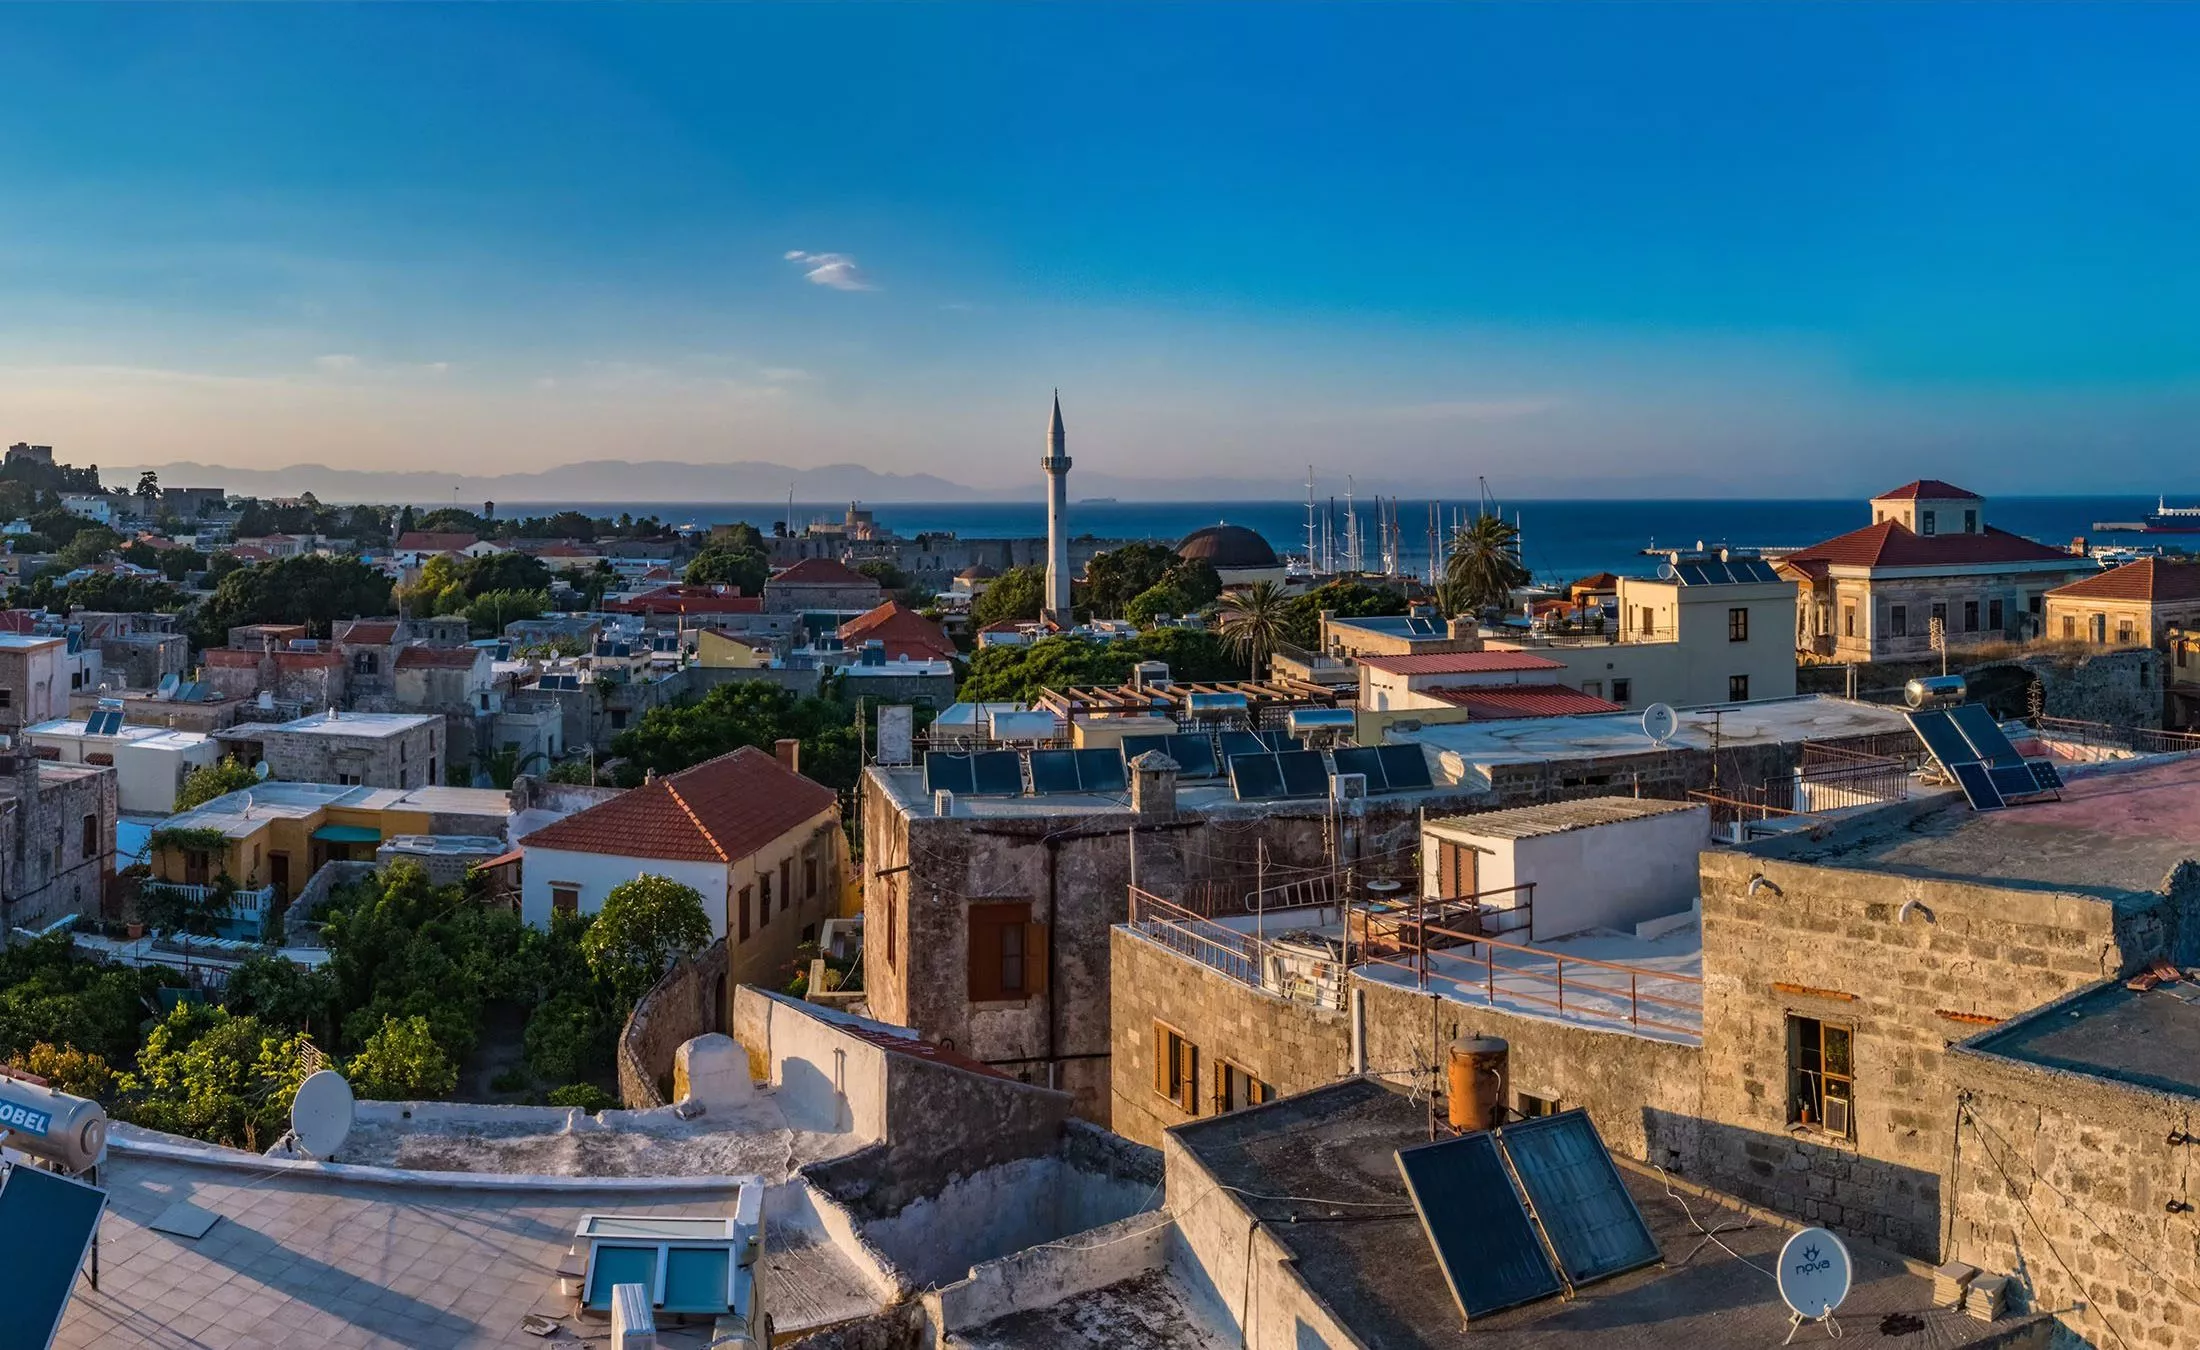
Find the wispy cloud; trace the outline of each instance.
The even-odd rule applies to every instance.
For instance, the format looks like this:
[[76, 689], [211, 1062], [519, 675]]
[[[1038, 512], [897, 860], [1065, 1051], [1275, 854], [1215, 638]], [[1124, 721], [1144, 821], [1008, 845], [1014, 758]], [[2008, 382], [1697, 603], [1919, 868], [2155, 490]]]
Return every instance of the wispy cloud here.
[[782, 256], [804, 269], [805, 279], [814, 284], [845, 291], [870, 291], [880, 289], [868, 279], [852, 256], [839, 253], [821, 253], [790, 249]]
[[313, 363], [318, 369], [330, 373], [342, 373], [356, 369], [360, 363], [355, 355], [336, 353], [316, 357]]
[[1375, 408], [1352, 414], [1355, 419], [1385, 422], [1428, 422], [1451, 421], [1496, 422], [1535, 417], [1555, 410], [1562, 406], [1560, 400], [1541, 398], [1437, 401]]

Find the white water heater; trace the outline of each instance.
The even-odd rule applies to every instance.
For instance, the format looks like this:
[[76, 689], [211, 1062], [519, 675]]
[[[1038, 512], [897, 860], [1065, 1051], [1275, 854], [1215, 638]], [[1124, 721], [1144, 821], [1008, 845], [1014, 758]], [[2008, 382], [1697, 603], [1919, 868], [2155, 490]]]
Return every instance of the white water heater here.
[[99, 1103], [19, 1079], [0, 1076], [0, 1127], [5, 1145], [55, 1161], [70, 1173], [82, 1172], [105, 1159], [108, 1119]]

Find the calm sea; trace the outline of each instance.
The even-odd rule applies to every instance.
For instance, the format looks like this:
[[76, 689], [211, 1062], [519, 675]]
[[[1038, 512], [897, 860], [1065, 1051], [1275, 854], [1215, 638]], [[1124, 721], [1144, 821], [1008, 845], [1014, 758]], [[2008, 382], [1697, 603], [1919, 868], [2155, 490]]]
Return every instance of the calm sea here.
[[[1521, 522], [1524, 559], [1540, 580], [1564, 580], [1597, 571], [1644, 571], [1643, 549], [1709, 546], [1801, 547], [1869, 523], [1868, 507], [1858, 499], [1828, 500], [1530, 500], [1502, 503], [1502, 513]], [[1073, 501], [1069, 514], [1073, 531], [1105, 538], [1175, 540], [1195, 529], [1222, 521], [1257, 530], [1280, 552], [1305, 552], [1308, 516], [1304, 504], [1287, 502], [1183, 503]], [[1997, 527], [2060, 547], [2079, 535], [2099, 543], [2152, 543], [2178, 548], [2181, 537], [2096, 532], [2095, 522], [2138, 521], [2155, 509], [2152, 497], [2074, 497], [1990, 498], [1987, 518]], [[1043, 503], [880, 503], [871, 507], [879, 523], [903, 536], [946, 530], [964, 537], [1028, 537], [1046, 533]], [[790, 513], [786, 503], [511, 503], [499, 503], [499, 515], [543, 515], [570, 508], [594, 515], [653, 515], [676, 524], [752, 523], [767, 532]], [[1418, 571], [1429, 555], [1429, 503], [1405, 501], [1398, 507], [1405, 565]], [[843, 518], [846, 503], [795, 503], [796, 525]], [[1377, 538], [1373, 507], [1363, 502], [1358, 511], [1365, 558], [1373, 567]], [[1437, 502], [1441, 522], [1475, 513], [1475, 502]], [[1344, 504], [1338, 502], [1332, 532], [1341, 554], [1345, 535]], [[2184, 536], [2188, 546], [2200, 546], [2200, 536]]]

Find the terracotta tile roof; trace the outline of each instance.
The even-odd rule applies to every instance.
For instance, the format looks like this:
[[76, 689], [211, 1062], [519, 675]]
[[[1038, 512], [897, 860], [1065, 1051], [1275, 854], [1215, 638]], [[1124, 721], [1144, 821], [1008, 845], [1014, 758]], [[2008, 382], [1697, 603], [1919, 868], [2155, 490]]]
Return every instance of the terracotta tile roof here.
[[668, 776], [550, 824], [518, 841], [525, 847], [634, 858], [727, 863], [748, 855], [838, 804], [837, 793], [783, 767], [770, 752], [747, 747]]
[[1990, 526], [1978, 534], [1953, 533], [1928, 536], [1917, 534], [1895, 521], [1881, 521], [1779, 558], [1778, 565], [1793, 568], [1817, 576], [1828, 566], [1901, 567], [1959, 566], [2056, 560], [2083, 563], [2069, 553]]
[[766, 585], [808, 585], [845, 587], [876, 586], [876, 582], [836, 560], [827, 558], [812, 558], [799, 561], [774, 575], [767, 581]]
[[401, 552], [460, 552], [480, 542], [478, 536], [470, 533], [409, 531], [399, 536], [393, 548]]
[[395, 641], [399, 623], [396, 619], [363, 619], [352, 621], [340, 628], [335, 639], [340, 643], [381, 646], [386, 646]]
[[1623, 712], [1624, 706], [1580, 691], [1555, 684], [1509, 686], [1497, 688], [1443, 687], [1425, 689], [1421, 692], [1456, 707], [1467, 709], [1477, 719], [1494, 720]]
[[857, 647], [871, 640], [881, 640], [889, 660], [907, 656], [916, 659], [952, 659], [957, 653], [953, 642], [937, 624], [900, 602], [889, 600], [839, 627], [838, 635], [848, 646]]
[[2057, 587], [2047, 594], [2057, 597], [2143, 602], [2153, 604], [2173, 602], [2200, 601], [2200, 563], [2144, 559]]
[[952, 1049], [907, 1035], [899, 1035], [880, 1027], [834, 1023], [836, 1027], [857, 1038], [888, 1051], [1012, 1082], [1019, 1081], [1001, 1071]]
[[244, 544], [233, 544], [226, 551], [229, 555], [250, 562], [270, 560], [273, 556], [269, 551], [256, 545]]
[[607, 602], [602, 608], [613, 613], [711, 614], [758, 613], [762, 610], [762, 598], [744, 596], [730, 588], [675, 584], [661, 587], [624, 600]]
[[546, 544], [521, 543], [520, 549], [537, 557], [598, 557], [602, 556], [598, 550], [564, 542], [555, 542]]
[[1978, 494], [1962, 489], [1944, 481], [1927, 479], [1914, 481], [1874, 497], [1872, 501], [1891, 500], [1932, 500], [1977, 498]]
[[412, 645], [399, 650], [394, 665], [398, 670], [432, 668], [455, 669], [473, 669], [481, 654], [481, 649], [470, 647], [439, 647], [423, 645]]
[[1569, 587], [1569, 591], [1597, 591], [1616, 590], [1620, 579], [1617, 575], [1608, 571], [1604, 571], [1584, 577], [1572, 583]]
[[1387, 656], [1362, 656], [1357, 658], [1362, 665], [1387, 673], [1401, 675], [1491, 673], [1495, 672], [1555, 670], [1564, 669], [1564, 663], [1523, 651], [1498, 650], [1474, 652], [1418, 654]]

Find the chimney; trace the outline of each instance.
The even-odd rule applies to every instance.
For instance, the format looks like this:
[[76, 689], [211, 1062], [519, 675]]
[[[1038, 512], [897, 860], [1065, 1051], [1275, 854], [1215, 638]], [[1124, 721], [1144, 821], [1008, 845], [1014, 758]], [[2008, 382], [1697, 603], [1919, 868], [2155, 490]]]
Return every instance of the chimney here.
[[1462, 650], [1480, 650], [1482, 646], [1479, 631], [1479, 621], [1470, 616], [1454, 616], [1447, 621], [1447, 635], [1453, 643], [1471, 643]]
[[800, 773], [799, 754], [799, 740], [794, 738], [780, 738], [775, 742], [774, 751], [775, 757], [791, 772]]
[[1130, 760], [1131, 782], [1131, 804], [1135, 813], [1141, 817], [1173, 816], [1176, 812], [1176, 791], [1180, 765], [1171, 757], [1159, 750], [1150, 750]]

